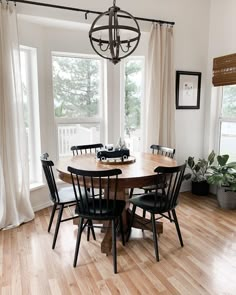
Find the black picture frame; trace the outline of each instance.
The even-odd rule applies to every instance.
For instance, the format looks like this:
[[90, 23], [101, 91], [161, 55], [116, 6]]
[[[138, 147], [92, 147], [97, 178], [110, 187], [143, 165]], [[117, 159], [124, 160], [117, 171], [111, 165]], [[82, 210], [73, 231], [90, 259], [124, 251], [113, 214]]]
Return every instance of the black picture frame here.
[[200, 101], [201, 81], [201, 72], [180, 71], [176, 71], [176, 109], [200, 109]]

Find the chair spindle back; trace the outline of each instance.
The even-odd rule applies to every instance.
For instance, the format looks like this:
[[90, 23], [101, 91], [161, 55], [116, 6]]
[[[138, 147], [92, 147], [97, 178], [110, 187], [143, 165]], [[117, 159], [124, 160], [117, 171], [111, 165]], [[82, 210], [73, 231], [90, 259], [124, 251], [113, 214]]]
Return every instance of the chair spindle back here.
[[78, 155], [80, 155], [90, 153], [96, 153], [98, 149], [102, 148], [103, 146], [103, 144], [102, 143], [98, 143], [96, 144], [81, 145], [75, 146], [73, 146], [72, 145], [71, 150], [73, 154], [73, 156]]
[[40, 159], [41, 159], [42, 166], [45, 176], [49, 189], [50, 193], [50, 197], [53, 202], [58, 202], [60, 201], [56, 183], [54, 176], [53, 169], [54, 164], [53, 161], [47, 159], [49, 154], [45, 153], [43, 154], [42, 154]]
[[159, 203], [158, 207], [160, 208], [160, 211], [164, 212], [169, 211], [175, 208], [177, 204], [180, 188], [182, 183], [185, 170], [186, 166], [186, 164], [182, 164], [184, 165], [173, 167], [158, 167], [153, 171], [157, 173], [156, 180], [158, 184], [160, 180], [160, 177], [166, 185], [165, 189], [162, 192], [162, 194], [158, 193], [158, 189], [156, 189], [155, 196], [155, 202], [154, 206], [155, 206]]
[[116, 203], [118, 184], [118, 175], [123, 172], [119, 169], [115, 169], [99, 171], [91, 171], [76, 169], [72, 167], [68, 167], [68, 170], [71, 174], [72, 183], [74, 188], [75, 197], [78, 202], [78, 211], [79, 215], [87, 218], [102, 217], [109, 212], [110, 215], [112, 215], [116, 208]]
[[168, 157], [173, 158], [175, 153], [175, 149], [158, 145], [156, 145], [154, 144], [149, 147], [152, 149], [152, 153], [154, 154], [154, 153], [163, 155]]

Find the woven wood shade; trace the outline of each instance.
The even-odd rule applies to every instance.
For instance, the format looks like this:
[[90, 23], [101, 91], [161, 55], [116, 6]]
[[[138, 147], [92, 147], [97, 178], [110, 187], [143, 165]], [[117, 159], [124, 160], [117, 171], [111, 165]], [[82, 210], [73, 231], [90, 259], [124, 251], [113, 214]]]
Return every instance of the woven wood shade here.
[[232, 54], [215, 58], [213, 60], [213, 76], [212, 81], [214, 86], [220, 86], [236, 84], [236, 53]]

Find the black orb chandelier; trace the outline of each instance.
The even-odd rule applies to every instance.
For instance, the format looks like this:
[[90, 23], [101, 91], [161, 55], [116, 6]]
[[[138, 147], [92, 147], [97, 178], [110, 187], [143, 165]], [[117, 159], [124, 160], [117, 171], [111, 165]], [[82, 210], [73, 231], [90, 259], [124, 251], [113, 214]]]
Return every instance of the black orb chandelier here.
[[[108, 9], [108, 10], [97, 17], [92, 24], [89, 32], [89, 36], [91, 44], [95, 52], [102, 57], [109, 60], [114, 64], [116, 64], [122, 59], [128, 56], [133, 53], [138, 46], [141, 34], [139, 26], [137, 21], [132, 15], [116, 6], [116, 0], [113, 1], [113, 6]], [[120, 23], [123, 19], [127, 19], [133, 23], [133, 26]], [[108, 25], [104, 24], [104, 18], [107, 24], [107, 16], [108, 18]]]

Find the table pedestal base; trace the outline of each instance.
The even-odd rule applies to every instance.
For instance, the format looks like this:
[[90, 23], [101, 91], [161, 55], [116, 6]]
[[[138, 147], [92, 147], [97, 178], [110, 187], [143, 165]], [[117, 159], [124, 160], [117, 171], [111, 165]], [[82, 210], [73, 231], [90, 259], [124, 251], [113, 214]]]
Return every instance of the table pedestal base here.
[[[111, 254], [112, 244], [112, 239], [111, 222], [106, 222], [105, 226], [109, 228], [105, 228], [101, 230], [105, 232], [105, 235], [101, 243], [101, 252], [106, 254], [107, 256], [110, 252]], [[148, 230], [152, 231], [152, 226], [151, 221], [136, 214], [135, 215], [133, 225], [134, 228], [136, 228], [144, 230]], [[163, 223], [161, 222], [156, 222], [156, 230], [158, 234], [164, 233], [163, 232]], [[129, 221], [130, 217], [130, 210], [126, 210], [127, 219], [125, 219]], [[77, 218], [73, 220], [73, 224], [78, 225], [78, 220]], [[126, 237], [127, 230], [127, 226], [128, 225], [124, 226], [125, 235]], [[94, 221], [94, 224], [96, 224], [96, 221]]]
[[[149, 219], [144, 218], [136, 214], [135, 215], [132, 227], [144, 230], [148, 230], [152, 231], [152, 225]], [[111, 228], [108, 228], [106, 231], [105, 235], [101, 244], [101, 252], [107, 254], [107, 255], [111, 252], [112, 244], [112, 235]], [[157, 234], [159, 234], [163, 233], [163, 223], [161, 222], [156, 222], [156, 228]], [[130, 217], [130, 209], [126, 210], [126, 215], [127, 215], [126, 219], [129, 223]], [[128, 228], [124, 226], [125, 236], [125, 240]], [[111, 225], [110, 223], [109, 226]]]
[[[129, 204], [128, 200], [129, 196], [128, 191], [124, 190], [119, 190], [117, 193], [117, 199], [126, 200], [127, 202], [126, 210], [123, 211], [122, 220], [123, 218], [123, 225], [125, 236], [128, 231], [128, 227], [130, 223], [130, 216], [131, 212], [129, 208]], [[108, 227], [101, 230], [106, 233], [102, 241], [101, 246], [101, 252], [107, 254], [107, 255], [111, 252], [112, 244], [112, 239], [111, 222], [105, 222], [104, 220], [104, 227]], [[150, 219], [147, 219], [136, 214], [135, 215], [133, 225], [132, 227], [144, 230], [148, 230], [152, 231], [152, 225], [150, 221]], [[159, 234], [163, 233], [163, 223], [158, 221], [157, 223], [156, 221], [156, 228], [157, 234]], [[78, 225], [78, 219], [74, 219], [73, 222], [74, 224]], [[101, 223], [101, 221], [97, 222], [96, 221], [92, 222], [95, 224], [97, 223]]]

